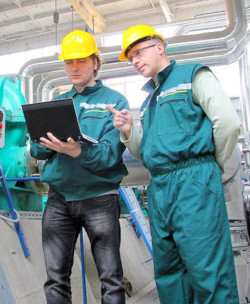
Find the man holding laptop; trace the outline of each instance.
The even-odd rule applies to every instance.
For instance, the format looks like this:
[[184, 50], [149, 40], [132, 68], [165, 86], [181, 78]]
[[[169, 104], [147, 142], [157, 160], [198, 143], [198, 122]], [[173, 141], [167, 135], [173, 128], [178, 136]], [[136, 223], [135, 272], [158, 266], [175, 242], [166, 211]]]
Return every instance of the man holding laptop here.
[[101, 282], [102, 304], [125, 304], [125, 295], [123, 283], [123, 273], [119, 251], [120, 237], [118, 190], [121, 180], [128, 173], [122, 161], [122, 154], [126, 148], [120, 143], [119, 132], [113, 125], [113, 115], [106, 108], [107, 104], [119, 110], [129, 107], [126, 98], [119, 93], [103, 85], [101, 81], [95, 79], [101, 64], [98, 55], [98, 49], [92, 35], [85, 31], [75, 30], [64, 37], [62, 41], [62, 51], [58, 59], [64, 60], [66, 74], [73, 85], [71, 90], [55, 98], [55, 100], [69, 98], [73, 98], [76, 111], [82, 132], [97, 141], [97, 143], [80, 143], [71, 138], [66, 141], [61, 141], [48, 131], [47, 137], [41, 137], [39, 143], [31, 142], [31, 154], [35, 159], [46, 160], [41, 177], [43, 181], [47, 182], [50, 186], [46, 208], [42, 220], [42, 239], [47, 275], [47, 280], [44, 287], [47, 300], [47, 304], [72, 304], [70, 278], [75, 246], [80, 230], [84, 227], [91, 243], [91, 248]]

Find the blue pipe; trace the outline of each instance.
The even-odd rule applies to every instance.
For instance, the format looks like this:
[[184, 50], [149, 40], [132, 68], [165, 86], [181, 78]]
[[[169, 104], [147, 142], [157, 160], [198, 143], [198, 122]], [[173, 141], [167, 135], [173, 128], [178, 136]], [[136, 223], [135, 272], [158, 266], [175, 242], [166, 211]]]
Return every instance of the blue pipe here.
[[86, 286], [85, 273], [85, 268], [84, 255], [84, 251], [83, 234], [82, 230], [81, 228], [80, 235], [80, 245], [81, 259], [81, 263], [82, 277], [82, 281], [83, 297], [83, 304], [87, 304]]
[[[15, 212], [14, 206], [9, 188], [8, 188], [5, 177], [3, 171], [1, 164], [0, 166], [0, 181], [2, 185], [3, 191], [8, 204], [10, 213], [11, 213], [12, 219], [16, 219], [17, 217], [16, 213]], [[14, 224], [15, 228], [23, 251], [24, 255], [26, 258], [30, 256], [30, 254], [28, 246], [25, 238], [24, 233], [21, 226], [19, 222], [15, 223]]]
[[[82, 280], [83, 298], [83, 304], [87, 304], [86, 286], [85, 273], [84, 256], [83, 234], [81, 229], [80, 234], [80, 242], [81, 260]], [[25, 177], [21, 178], [9, 178], [5, 180], [7, 181], [23, 181], [36, 180], [40, 180], [40, 177]], [[30, 253], [26, 254], [27, 255]]]
[[6, 181], [23, 181], [36, 180], [40, 180], [40, 177], [24, 177], [22, 178], [6, 178]]

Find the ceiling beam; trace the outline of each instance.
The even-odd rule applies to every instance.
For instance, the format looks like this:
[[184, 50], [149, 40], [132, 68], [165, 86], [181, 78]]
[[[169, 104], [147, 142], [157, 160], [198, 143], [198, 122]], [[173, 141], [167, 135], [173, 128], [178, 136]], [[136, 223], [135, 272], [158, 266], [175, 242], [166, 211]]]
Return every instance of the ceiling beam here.
[[101, 15], [97, 10], [94, 5], [93, 5], [91, 0], [69, 0], [70, 3], [76, 11], [90, 28], [94, 34], [103, 32], [106, 26], [105, 22]]
[[169, 6], [167, 2], [167, 0], [159, 0], [159, 3], [161, 7], [167, 21], [168, 22], [173, 22], [174, 20], [173, 15], [170, 10]]
[[22, 6], [22, 4], [20, 0], [12, 0], [13, 3], [17, 5], [18, 8], [24, 12], [24, 14], [30, 18], [34, 24], [43, 30], [45, 30], [45, 25], [43, 25], [43, 24], [36, 21], [33, 14], [30, 13], [29, 10], [28, 10]]

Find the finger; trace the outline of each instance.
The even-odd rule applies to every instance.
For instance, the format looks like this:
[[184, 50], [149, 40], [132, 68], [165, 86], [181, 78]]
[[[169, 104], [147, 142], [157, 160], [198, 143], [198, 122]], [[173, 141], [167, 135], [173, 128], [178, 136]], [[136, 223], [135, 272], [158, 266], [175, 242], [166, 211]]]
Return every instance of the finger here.
[[76, 142], [75, 141], [73, 138], [69, 137], [67, 140], [67, 142], [72, 144]]
[[42, 137], [40, 138], [40, 142], [47, 144], [51, 143], [50, 142], [50, 140], [46, 139], [48, 138]]
[[128, 116], [130, 112], [130, 111], [126, 109], [122, 109], [120, 112], [123, 116], [126, 115], [124, 116]]
[[51, 141], [55, 143], [60, 143], [61, 141], [51, 133], [49, 132], [48, 131], [47, 135], [50, 140]]
[[114, 127], [119, 128], [123, 127], [125, 124], [122, 122], [116, 122], [112, 125], [114, 125]]
[[70, 143], [74, 142], [73, 141], [73, 140], [70, 136], [68, 139], [67, 137], [67, 142]]
[[118, 111], [114, 108], [110, 106], [107, 105], [105, 108], [113, 114], [115, 114], [119, 112], [120, 111]]
[[120, 123], [125, 124], [127, 122], [127, 118], [125, 117], [124, 117], [120, 116], [122, 117], [117, 117], [114, 119], [114, 123]]

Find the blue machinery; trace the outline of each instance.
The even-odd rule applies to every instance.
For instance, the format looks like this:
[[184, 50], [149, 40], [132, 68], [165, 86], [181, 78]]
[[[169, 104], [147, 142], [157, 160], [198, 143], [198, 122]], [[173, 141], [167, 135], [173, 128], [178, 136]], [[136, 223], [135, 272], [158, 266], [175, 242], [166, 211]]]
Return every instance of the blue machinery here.
[[[1, 164], [6, 180], [9, 178], [14, 178], [8, 181], [8, 187], [15, 205], [16, 210], [29, 211], [42, 211], [43, 203], [43, 197], [45, 194], [45, 184], [38, 180], [29, 178], [30, 179], [22, 180], [26, 177], [34, 177], [39, 175], [39, 169], [35, 160], [30, 157], [29, 152], [29, 147], [27, 144], [28, 139], [27, 132], [27, 128], [21, 106], [27, 103], [21, 91], [21, 79], [13, 80], [9, 77], [5, 76], [5, 77], [0, 78], [0, 158]], [[0, 209], [3, 210], [10, 209], [6, 203], [3, 191], [0, 191]]]
[[8, 204], [9, 209], [16, 231], [25, 257], [29, 257], [31, 255], [30, 254], [23, 231], [16, 212], [14, 208], [14, 206], [9, 188], [8, 188], [7, 184], [2, 168], [1, 164], [0, 166], [0, 178], [3, 190], [4, 193]]

